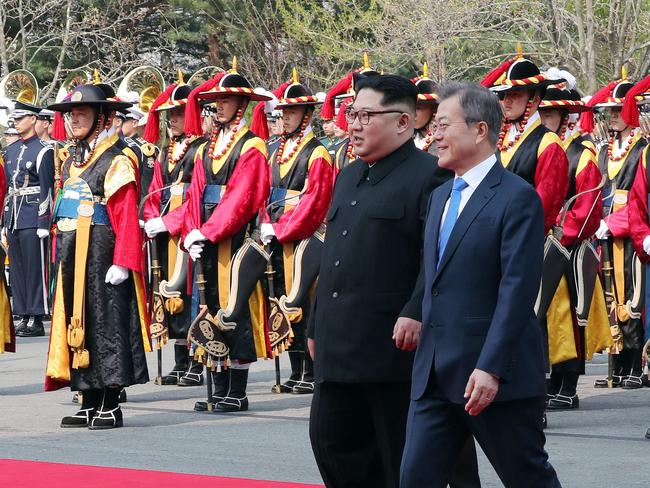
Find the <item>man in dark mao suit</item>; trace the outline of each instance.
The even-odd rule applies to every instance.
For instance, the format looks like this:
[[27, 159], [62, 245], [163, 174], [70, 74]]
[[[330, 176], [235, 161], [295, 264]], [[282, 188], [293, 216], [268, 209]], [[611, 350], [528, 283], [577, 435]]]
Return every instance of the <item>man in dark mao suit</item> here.
[[443, 488], [450, 477], [452, 464], [470, 433], [476, 438], [502, 481], [507, 488], [554, 488], [561, 486], [544, 450], [545, 439], [542, 428], [544, 401], [544, 366], [541, 336], [533, 308], [540, 281], [543, 256], [543, 217], [541, 201], [532, 187], [497, 163], [494, 154], [502, 117], [497, 98], [479, 85], [454, 83], [442, 88], [436, 120], [437, 128], [434, 137], [439, 150], [440, 166], [454, 171], [456, 177], [432, 192], [427, 215], [423, 258], [424, 292], [422, 330], [414, 364], [410, 407], [400, 486], [404, 488]]
[[413, 352], [420, 332], [422, 291], [415, 286], [421, 263], [422, 233], [427, 200], [431, 190], [450, 177], [452, 172], [439, 169], [435, 157], [416, 149], [412, 139], [417, 91], [407, 78], [390, 75], [375, 75], [358, 80], [355, 84], [357, 95], [347, 115], [353, 146], [358, 159], [341, 171], [336, 182], [332, 204], [327, 217], [327, 229], [314, 308], [308, 329], [310, 350], [315, 362], [315, 388], [310, 419], [310, 435], [315, 457], [327, 487], [398, 487], [399, 467], [404, 442]]

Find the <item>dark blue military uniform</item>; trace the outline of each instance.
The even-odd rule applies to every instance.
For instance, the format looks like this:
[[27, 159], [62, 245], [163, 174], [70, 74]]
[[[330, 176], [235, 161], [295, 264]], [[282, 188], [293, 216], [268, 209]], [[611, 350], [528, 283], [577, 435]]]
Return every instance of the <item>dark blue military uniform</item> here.
[[51, 144], [42, 141], [35, 135], [26, 140], [18, 141], [7, 148], [4, 169], [6, 178], [7, 192], [3, 217], [3, 225], [7, 230], [7, 236], [9, 247], [10, 275], [13, 297], [13, 313], [23, 317], [44, 315], [48, 313], [44, 287], [44, 271], [43, 264], [46, 246], [44, 241], [42, 249], [36, 229], [49, 229], [54, 180], [54, 152]]

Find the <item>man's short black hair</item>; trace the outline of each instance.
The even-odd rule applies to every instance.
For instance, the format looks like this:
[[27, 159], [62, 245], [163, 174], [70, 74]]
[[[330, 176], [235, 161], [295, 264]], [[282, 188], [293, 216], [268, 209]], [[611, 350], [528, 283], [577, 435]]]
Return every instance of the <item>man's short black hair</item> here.
[[408, 78], [398, 75], [378, 75], [373, 75], [360, 77], [355, 84], [355, 89], [358, 94], [363, 89], [371, 89], [383, 94], [381, 102], [382, 106], [387, 106], [397, 104], [401, 104], [406, 105], [411, 113], [415, 113], [418, 91], [416, 87]]

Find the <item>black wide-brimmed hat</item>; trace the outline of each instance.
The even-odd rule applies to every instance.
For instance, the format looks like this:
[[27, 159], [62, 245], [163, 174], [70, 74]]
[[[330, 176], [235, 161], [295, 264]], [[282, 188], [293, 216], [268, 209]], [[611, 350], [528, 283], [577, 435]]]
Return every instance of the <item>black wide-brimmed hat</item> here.
[[279, 110], [290, 107], [297, 106], [315, 106], [323, 102], [317, 98], [307, 86], [299, 82], [297, 71], [294, 67], [292, 78], [292, 83], [287, 86], [283, 91], [275, 107], [275, 109]]
[[85, 106], [89, 106], [104, 107], [113, 110], [120, 110], [131, 106], [131, 103], [115, 101], [107, 99], [106, 94], [102, 88], [92, 84], [84, 84], [76, 87], [70, 94], [67, 101], [52, 104], [47, 107], [50, 110], [61, 112], [70, 112], [74, 107]]
[[[259, 90], [255, 90], [247, 79], [237, 72], [237, 58], [233, 56], [232, 67], [227, 73], [219, 73], [213, 78], [196, 89], [196, 98], [202, 101], [207, 101], [233, 95], [245, 97], [252, 101], [267, 101], [272, 99]], [[202, 86], [210, 86], [210, 88], [199, 90]]]
[[521, 57], [513, 62], [508, 68], [504, 77], [500, 79], [493, 85], [489, 87], [491, 91], [500, 92], [543, 88], [563, 82], [565, 79], [549, 79], [546, 75], [542, 73], [535, 63], [528, 59]]

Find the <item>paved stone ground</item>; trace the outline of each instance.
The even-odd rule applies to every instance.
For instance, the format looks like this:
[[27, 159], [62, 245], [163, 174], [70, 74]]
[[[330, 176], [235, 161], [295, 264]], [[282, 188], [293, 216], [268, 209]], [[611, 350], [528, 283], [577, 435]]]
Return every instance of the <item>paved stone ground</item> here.
[[[89, 431], [85, 429], [59, 429], [60, 418], [76, 411], [77, 406], [71, 403], [72, 395], [68, 389], [45, 393], [42, 388], [47, 344], [47, 338], [19, 338], [18, 353], [0, 355], [0, 458], [8, 458], [133, 468], [262, 479], [316, 483], [321, 482], [311, 451], [308, 436], [309, 396], [275, 395], [269, 392], [274, 379], [273, 361], [260, 362], [252, 366], [249, 385], [250, 411], [239, 414], [202, 414], [191, 411], [195, 401], [204, 396], [205, 388], [160, 387], [152, 383], [128, 388], [128, 403], [124, 405], [125, 428], [109, 431]], [[593, 380], [606, 374], [605, 357], [597, 357], [580, 382], [581, 409], [567, 412], [550, 412], [547, 434], [547, 449], [565, 487], [646, 487], [650, 478], [646, 467], [650, 456], [650, 441], [644, 439], [645, 429], [650, 426], [650, 389], [630, 391], [592, 389]], [[502, 487], [491, 467], [481, 454], [481, 474], [484, 487]], [[165, 372], [172, 366], [172, 350], [170, 346], [164, 353]], [[150, 373], [155, 373], [155, 354], [149, 354]], [[283, 378], [288, 377], [288, 360], [283, 356]]]

